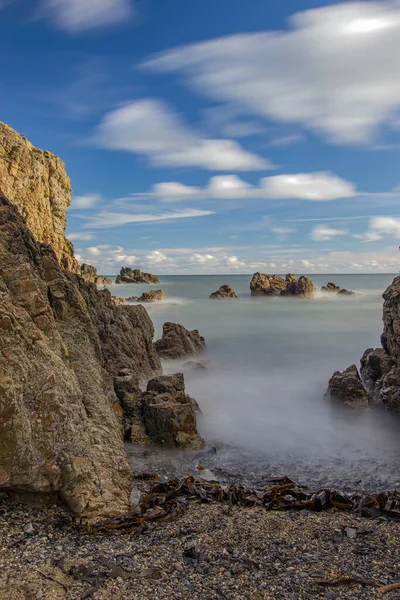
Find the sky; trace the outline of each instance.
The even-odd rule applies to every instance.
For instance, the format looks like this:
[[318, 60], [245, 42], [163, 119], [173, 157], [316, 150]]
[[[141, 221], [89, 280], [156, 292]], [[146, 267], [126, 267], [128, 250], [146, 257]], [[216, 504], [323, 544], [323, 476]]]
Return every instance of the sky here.
[[315, 0], [77, 0], [0, 0], [0, 20], [2, 28], [0, 119], [25, 135], [33, 144], [63, 157], [71, 179], [74, 197], [68, 213], [68, 233], [80, 261], [94, 264], [102, 274], [115, 274], [123, 266], [131, 266], [161, 274], [274, 272], [319, 273], [398, 272], [400, 223], [400, 2], [323, 2]]

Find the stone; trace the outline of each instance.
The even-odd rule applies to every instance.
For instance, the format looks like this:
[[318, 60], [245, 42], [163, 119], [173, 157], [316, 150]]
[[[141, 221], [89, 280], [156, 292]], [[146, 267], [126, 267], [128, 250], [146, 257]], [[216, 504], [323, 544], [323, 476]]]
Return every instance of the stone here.
[[198, 330], [190, 331], [183, 326], [176, 323], [166, 322], [163, 326], [162, 338], [155, 342], [155, 347], [159, 356], [163, 358], [175, 359], [185, 356], [197, 354], [205, 349], [205, 342], [204, 337], [200, 336]]
[[265, 295], [270, 296], [275, 295], [279, 295], [281, 290], [286, 289], [287, 283], [284, 279], [277, 275], [268, 275], [257, 272], [253, 276], [250, 285], [251, 295]]
[[97, 275], [97, 270], [94, 266], [84, 263], [80, 266], [80, 273], [83, 278], [87, 281], [91, 283], [95, 283], [97, 285], [112, 285], [112, 280], [108, 277]]
[[299, 297], [310, 298], [314, 296], [316, 291], [314, 286], [312, 282], [308, 277], [302, 276], [298, 278], [295, 276], [290, 274], [286, 276], [286, 288], [280, 292], [280, 296], [295, 296]]
[[146, 434], [153, 444], [169, 447], [197, 450], [203, 447], [204, 442], [197, 431], [196, 418], [196, 412], [197, 402], [185, 393], [184, 375], [180, 373], [170, 376], [161, 376], [148, 381], [147, 390], [141, 394], [141, 408], [143, 422]]
[[340, 286], [337, 285], [333, 282], [328, 282], [327, 285], [322, 287], [320, 291], [332, 293], [336, 293], [336, 294], [341, 290]]
[[352, 408], [359, 408], [368, 406], [368, 395], [363, 385], [356, 365], [352, 365], [342, 372], [335, 372], [329, 382], [327, 395], [334, 399], [340, 400]]
[[28, 523], [23, 527], [23, 531], [28, 534], [30, 534], [34, 532], [34, 525], [33, 527], [32, 523]]
[[339, 290], [338, 295], [349, 296], [356, 296], [356, 293], [354, 291], [348, 290], [344, 288]]
[[236, 299], [237, 297], [236, 293], [235, 293], [229, 285], [223, 285], [215, 292], [211, 293], [210, 298], [211, 299]]
[[60, 158], [47, 151], [43, 151], [35, 147], [23, 136], [4, 123], [0, 122], [0, 193], [7, 197], [10, 202], [16, 206], [36, 240], [51, 245], [62, 268], [76, 272], [81, 271], [75, 257], [72, 243], [65, 237], [67, 209], [72, 202], [72, 190], [70, 180], [66, 172], [64, 164]]
[[127, 303], [127, 299], [125, 298], [120, 297], [116, 296], [111, 296], [111, 299], [115, 305], [119, 306], [126, 305]]
[[132, 269], [128, 267], [121, 267], [120, 273], [117, 277], [115, 282], [116, 284], [129, 283], [138, 283], [143, 284], [160, 283], [159, 278], [155, 275], [148, 273], [143, 272], [138, 269]]
[[0, 489], [21, 500], [36, 494], [43, 498], [62, 500], [80, 517], [90, 520], [124, 512], [128, 509], [132, 475], [123, 445], [122, 408], [114, 383], [120, 373], [129, 372], [137, 387], [160, 372], [160, 362], [152, 342], [154, 330], [144, 306], [117, 307], [112, 301], [110, 292], [84, 280], [80, 275], [61, 269], [60, 259], [51, 246], [36, 241], [15, 206], [0, 194]]
[[165, 295], [162, 289], [144, 292], [138, 299], [137, 297], [137, 302], [157, 302], [164, 301], [165, 299]]

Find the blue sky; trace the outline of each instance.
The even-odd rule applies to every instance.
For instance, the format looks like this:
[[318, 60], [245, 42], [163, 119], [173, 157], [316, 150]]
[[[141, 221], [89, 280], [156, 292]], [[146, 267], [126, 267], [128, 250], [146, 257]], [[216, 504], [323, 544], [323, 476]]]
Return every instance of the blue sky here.
[[322, 3], [318, 1], [214, 0], [0, 0], [2, 30], [0, 119], [17, 129], [36, 145], [60, 155], [66, 163], [75, 195], [68, 215], [68, 232], [80, 259], [96, 265], [102, 273], [114, 273], [123, 265], [133, 265], [159, 273], [298, 272], [397, 272], [400, 231], [399, 153], [400, 149], [400, 4], [393, 2]]

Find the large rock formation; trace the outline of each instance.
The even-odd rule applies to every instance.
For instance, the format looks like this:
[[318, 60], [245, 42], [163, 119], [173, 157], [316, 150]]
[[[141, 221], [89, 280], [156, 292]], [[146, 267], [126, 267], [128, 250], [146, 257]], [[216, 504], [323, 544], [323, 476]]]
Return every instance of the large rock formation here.
[[[60, 163], [51, 157], [48, 171], [43, 167], [43, 173], [54, 179], [51, 206], [55, 209], [59, 200], [58, 224], [53, 235], [49, 224], [48, 235], [58, 247], [58, 257], [50, 246], [36, 242], [17, 209], [1, 194], [0, 203], [0, 488], [19, 495], [32, 494], [61, 497], [76, 514], [91, 518], [126, 511], [132, 478], [122, 443], [122, 411], [117, 397], [118, 389], [114, 384], [121, 372], [127, 373], [136, 387], [160, 370], [160, 363], [152, 342], [153, 326], [143, 306], [116, 307], [108, 290], [99, 290], [78, 275], [62, 270], [57, 258], [63, 262], [62, 229], [66, 206], [53, 190], [62, 188], [61, 174], [53, 172]], [[37, 158], [33, 157], [29, 167], [35, 176]], [[36, 224], [30, 207], [21, 208]], [[21, 149], [21, 143], [15, 151], [24, 157], [28, 147]]]
[[199, 353], [205, 348], [205, 342], [204, 337], [200, 336], [199, 331], [197, 330], [190, 331], [183, 326], [176, 323], [166, 322], [163, 326], [163, 331], [162, 338], [155, 342], [155, 346], [159, 356], [163, 358], [173, 359]]
[[165, 295], [162, 289], [158, 290], [154, 290], [146, 292], [145, 292], [138, 298], [137, 299], [138, 302], [157, 302], [164, 301], [165, 299]]
[[112, 285], [112, 280], [107, 277], [98, 275], [97, 270], [94, 266], [84, 263], [80, 267], [80, 273], [83, 278], [87, 281], [94, 284], [99, 285]]
[[[362, 356], [360, 374], [355, 366], [351, 367], [353, 376], [359, 380], [370, 404], [382, 404], [395, 411], [400, 412], [400, 277], [396, 277], [384, 293], [383, 318], [384, 329], [381, 338], [382, 348], [366, 350]], [[341, 373], [335, 373], [333, 377], [336, 381], [334, 390], [330, 382], [328, 393], [333, 396], [338, 396], [335, 390], [339, 387], [343, 390], [341, 398], [351, 404], [352, 400], [352, 393], [346, 392], [346, 381], [348, 377], [349, 369]], [[360, 397], [363, 392], [359, 390]]]
[[235, 299], [238, 297], [237, 296], [233, 289], [228, 285], [223, 285], [215, 292], [211, 293], [210, 298], [211, 299]]
[[343, 372], [335, 372], [329, 382], [327, 394], [332, 398], [342, 401], [346, 404], [354, 408], [358, 408], [368, 406], [368, 396], [362, 382], [358, 371], [356, 365], [352, 365]]
[[134, 283], [147, 284], [156, 283], [160, 283], [159, 278], [155, 275], [148, 273], [143, 272], [138, 269], [132, 269], [128, 267], [124, 268], [124, 267], [120, 269], [120, 273], [117, 277], [115, 282], [116, 284], [129, 283], [127, 284]]
[[309, 297], [313, 297], [316, 291], [314, 286], [311, 280], [304, 276], [298, 277], [292, 274], [287, 274], [285, 279], [277, 275], [269, 275], [257, 272], [253, 276], [250, 284], [251, 296], [286, 296]]
[[78, 263], [74, 256], [72, 244], [65, 237], [67, 207], [71, 204], [72, 194], [70, 179], [66, 173], [64, 164], [61, 159], [49, 152], [36, 148], [23, 136], [19, 134], [6, 124], [0, 122], [0, 190], [18, 209], [25, 219], [27, 225], [37, 241], [50, 244], [53, 248], [62, 267], [71, 271], [79, 272]]

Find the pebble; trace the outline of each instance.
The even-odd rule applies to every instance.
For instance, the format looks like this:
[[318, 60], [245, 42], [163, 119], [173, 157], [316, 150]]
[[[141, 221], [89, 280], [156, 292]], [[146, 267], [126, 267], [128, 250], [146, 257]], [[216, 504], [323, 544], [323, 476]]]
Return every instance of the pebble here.
[[30, 534], [34, 532], [34, 528], [32, 524], [33, 523], [28, 523], [23, 527], [23, 531], [28, 534]]

